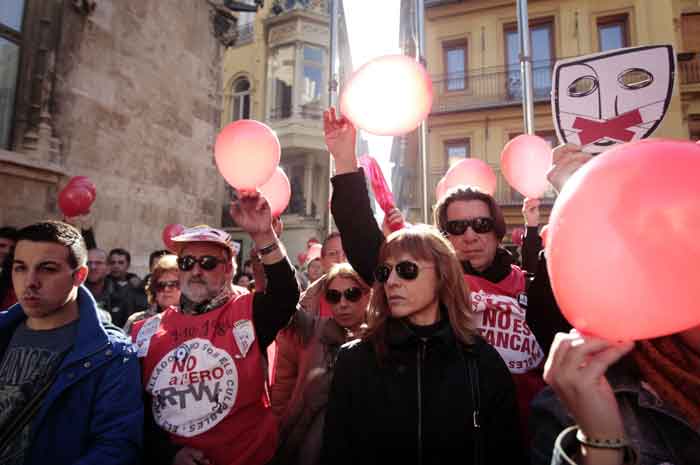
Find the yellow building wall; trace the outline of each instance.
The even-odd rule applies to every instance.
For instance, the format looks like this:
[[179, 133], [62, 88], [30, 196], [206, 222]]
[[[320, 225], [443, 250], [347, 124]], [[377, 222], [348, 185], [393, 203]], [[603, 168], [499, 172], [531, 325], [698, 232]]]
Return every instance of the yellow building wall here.
[[[694, 0], [676, 1], [646, 0], [529, 0], [529, 20], [547, 17], [554, 18], [553, 37], [556, 59], [598, 52], [597, 17], [628, 13], [630, 46], [670, 43], [680, 52], [681, 42], [678, 23], [680, 12], [691, 9], [700, 2]], [[467, 39], [467, 67], [469, 71], [505, 66], [505, 41], [504, 26], [517, 22], [515, 1], [486, 0], [482, 1], [466, 1], [456, 4], [430, 8], [426, 12], [426, 56], [428, 71], [432, 76], [439, 76], [445, 73], [442, 44], [447, 41]], [[500, 153], [510, 134], [523, 131], [521, 105], [506, 107], [474, 110], [450, 114], [432, 114], [429, 120], [429, 148], [431, 172], [436, 173], [445, 171], [444, 140], [469, 137], [472, 156], [482, 158], [498, 170]], [[656, 132], [655, 136], [684, 139], [688, 137], [687, 125], [683, 120], [678, 84], [676, 83], [671, 104], [663, 122]], [[553, 125], [549, 103], [536, 104], [535, 130], [553, 130]]]

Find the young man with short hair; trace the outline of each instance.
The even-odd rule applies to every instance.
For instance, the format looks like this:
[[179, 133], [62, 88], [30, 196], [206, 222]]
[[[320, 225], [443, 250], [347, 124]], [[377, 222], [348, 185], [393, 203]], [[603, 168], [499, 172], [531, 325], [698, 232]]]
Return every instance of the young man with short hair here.
[[31, 225], [19, 231], [12, 263], [12, 280], [19, 303], [0, 313], [0, 464], [42, 465], [50, 458], [52, 465], [87, 464], [138, 464], [142, 447], [143, 409], [138, 361], [128, 340], [116, 330], [106, 330], [98, 320], [95, 301], [83, 285], [88, 274], [86, 246], [79, 231], [65, 222], [47, 221]]

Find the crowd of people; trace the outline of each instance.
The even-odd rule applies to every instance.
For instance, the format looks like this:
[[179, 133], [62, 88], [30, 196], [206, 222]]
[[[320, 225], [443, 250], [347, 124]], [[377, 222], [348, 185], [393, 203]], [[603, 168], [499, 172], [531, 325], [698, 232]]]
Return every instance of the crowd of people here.
[[[320, 252], [295, 269], [281, 240], [282, 224], [259, 192], [240, 192], [229, 208], [232, 219], [251, 237], [255, 247], [238, 271], [238, 251], [227, 232], [204, 225], [188, 228], [172, 239], [171, 250], [156, 250], [149, 256], [149, 274], [142, 279], [130, 272], [131, 254], [123, 248], [99, 249], [92, 230], [81, 230], [65, 221], [43, 221], [18, 229], [0, 227], [0, 465], [67, 464], [270, 465], [325, 464], [442, 464], [457, 461], [475, 464], [700, 464], [700, 327], [660, 338], [621, 344], [582, 335], [564, 319], [551, 289], [539, 228], [539, 201], [527, 198], [522, 206], [526, 231], [519, 265], [501, 243], [507, 229], [503, 212], [492, 196], [470, 185], [453, 188], [435, 203], [433, 225], [411, 225], [391, 233], [387, 225], [404, 220], [398, 209], [389, 213], [381, 226], [374, 219], [364, 174], [356, 159], [356, 128], [330, 108], [324, 115], [325, 139], [336, 166], [330, 207], [338, 230], [325, 237]], [[572, 146], [556, 147], [549, 180], [557, 190], [591, 157]]]

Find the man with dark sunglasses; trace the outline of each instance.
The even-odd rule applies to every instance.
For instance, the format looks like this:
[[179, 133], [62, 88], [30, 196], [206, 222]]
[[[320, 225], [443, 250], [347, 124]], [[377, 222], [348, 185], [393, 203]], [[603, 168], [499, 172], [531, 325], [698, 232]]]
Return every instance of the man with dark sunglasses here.
[[132, 331], [139, 356], [142, 360], [144, 385], [152, 408], [147, 409], [153, 418], [147, 418], [146, 463], [160, 464], [213, 463], [225, 465], [264, 464], [272, 460], [277, 440], [277, 425], [266, 399], [265, 353], [268, 346], [295, 311], [299, 292], [294, 270], [273, 229], [269, 204], [260, 194], [245, 192], [232, 203], [231, 215], [237, 224], [250, 234], [261, 258], [266, 276], [266, 293], [234, 294], [231, 286], [234, 246], [227, 232], [206, 226], [192, 227], [172, 239], [178, 255], [179, 283], [182, 294], [179, 309], [172, 307], [149, 319], [135, 324]]

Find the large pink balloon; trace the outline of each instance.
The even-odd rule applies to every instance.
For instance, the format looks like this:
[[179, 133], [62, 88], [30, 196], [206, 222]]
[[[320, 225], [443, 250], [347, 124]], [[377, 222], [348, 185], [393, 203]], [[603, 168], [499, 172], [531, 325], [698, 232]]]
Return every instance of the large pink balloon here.
[[259, 188], [270, 204], [272, 216], [279, 216], [288, 206], [291, 196], [291, 190], [290, 183], [286, 175], [282, 169], [277, 167], [271, 178], [263, 185], [259, 187]]
[[433, 97], [432, 82], [425, 68], [410, 57], [399, 55], [387, 55], [375, 59], [365, 64], [356, 71], [343, 89], [340, 101], [340, 111], [358, 127], [376, 135], [387, 135], [396, 136], [405, 134], [415, 129], [429, 114], [432, 104]]
[[700, 181], [700, 146], [689, 142], [650, 139], [619, 146], [594, 158], [570, 178], [556, 201], [550, 219], [547, 249], [548, 267], [555, 296], [564, 316], [579, 330], [611, 340], [639, 340], [675, 333], [700, 324], [700, 266], [700, 241], [696, 240], [700, 227]]
[[538, 198], [542, 196], [549, 185], [546, 175], [552, 164], [552, 152], [549, 143], [542, 138], [534, 135], [523, 134], [516, 137], [507, 143], [501, 154], [501, 168], [504, 176], [510, 185], [526, 197], [533, 198]]
[[549, 225], [545, 224], [541, 229], [539, 234], [542, 242], [543, 247], [546, 247], [548, 242], [549, 232]]
[[494, 195], [497, 187], [497, 178], [492, 168], [482, 160], [474, 158], [467, 158], [457, 163], [448, 170], [444, 177], [445, 181], [445, 192], [458, 185], [473, 186], [490, 195]]
[[446, 187], [445, 182], [446, 184], [445, 177], [441, 178], [436, 187], [435, 193], [436, 201], [437, 202], [443, 197], [447, 190]]
[[239, 120], [227, 125], [217, 136], [215, 147], [215, 158], [218, 170], [230, 185], [238, 189], [254, 189], [262, 185], [270, 179], [279, 163], [281, 150], [279, 141], [275, 133], [266, 125], [254, 120]]

